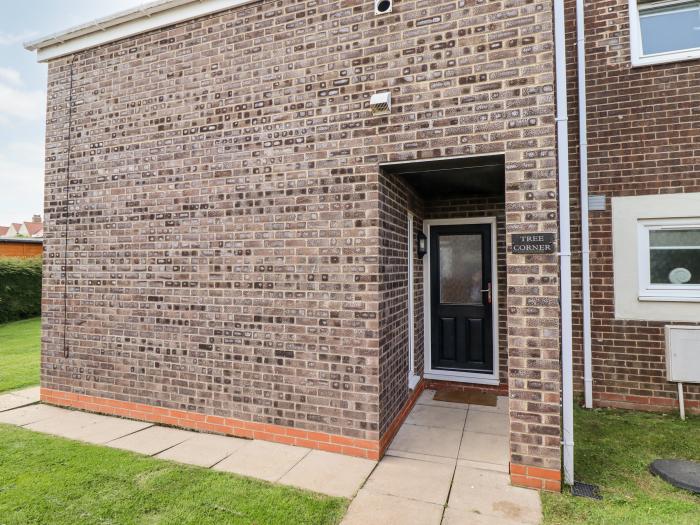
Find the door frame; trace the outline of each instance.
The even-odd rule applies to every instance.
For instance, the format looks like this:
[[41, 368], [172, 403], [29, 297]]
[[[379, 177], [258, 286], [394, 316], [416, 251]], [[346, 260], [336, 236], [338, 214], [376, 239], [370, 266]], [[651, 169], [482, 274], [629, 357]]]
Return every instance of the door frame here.
[[497, 249], [497, 227], [496, 217], [492, 216], [483, 217], [469, 217], [449, 219], [431, 219], [423, 221], [423, 232], [427, 238], [427, 246], [430, 246], [431, 226], [478, 224], [490, 225], [491, 233], [492, 300], [493, 362], [493, 374], [432, 369], [431, 327], [432, 323], [431, 300], [431, 282], [430, 253], [426, 254], [423, 263], [423, 271], [424, 349], [424, 377], [428, 379], [446, 380], [467, 383], [491, 385], [499, 385], [499, 379], [498, 296]]

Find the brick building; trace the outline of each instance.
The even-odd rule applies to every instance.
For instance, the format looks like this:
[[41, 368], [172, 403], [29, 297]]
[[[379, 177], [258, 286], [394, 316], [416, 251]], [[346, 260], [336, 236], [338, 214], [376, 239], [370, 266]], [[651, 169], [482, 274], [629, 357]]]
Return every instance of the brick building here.
[[[217, 432], [256, 437], [372, 458], [382, 455], [422, 387], [453, 387], [509, 393], [511, 471], [519, 483], [556, 489], [561, 468], [562, 412], [562, 356], [574, 349], [575, 388], [583, 390], [583, 341], [579, 182], [574, 1], [565, 4], [570, 132], [556, 134], [565, 97], [556, 97], [555, 9], [549, 0], [395, 0], [389, 12], [376, 12], [372, 1], [167, 0], [125, 12], [27, 44], [48, 66], [42, 396], [45, 401]], [[695, 61], [631, 67], [627, 3], [612, 13], [610, 3], [592, 2], [586, 14], [590, 194], [605, 198], [603, 211], [590, 211], [593, 388], [595, 404], [667, 409], [676, 405], [675, 384], [665, 381], [664, 321], [693, 322], [695, 305], [672, 298], [676, 317], [640, 317], [634, 308], [667, 303], [632, 299], [619, 306], [613, 257], [614, 215], [622, 209], [621, 232], [629, 227], [628, 196], [685, 194], [670, 207], [690, 209], [696, 204], [694, 80], [700, 73]], [[565, 152], [570, 155], [573, 262], [573, 331], [567, 328], [571, 310], [560, 264], [562, 166], [567, 167]], [[683, 294], [692, 295], [693, 270], [673, 268], [675, 279], [686, 279]], [[700, 389], [686, 387], [688, 408], [699, 408]], [[375, 94], [391, 97], [387, 112], [370, 105]], [[689, 247], [694, 233], [685, 220], [679, 229]]]
[[[678, 408], [677, 386], [666, 379], [666, 357], [665, 326], [671, 324], [697, 324], [700, 320], [700, 307], [697, 302], [700, 269], [697, 265], [700, 243], [698, 232], [700, 212], [700, 173], [698, 169], [698, 104], [700, 69], [700, 53], [679, 46], [700, 47], [700, 40], [691, 42], [693, 18], [686, 2], [658, 8], [659, 2], [612, 1], [587, 3], [585, 13], [589, 194], [599, 205], [590, 211], [592, 393], [593, 405], [664, 411]], [[648, 230], [642, 226], [671, 228], [685, 233], [689, 257], [683, 263], [692, 271], [684, 291], [661, 289], [646, 295], [640, 277]], [[569, 107], [572, 169], [571, 185], [578, 190], [579, 170], [578, 104], [575, 97]], [[575, 300], [574, 348], [576, 385], [583, 392], [583, 332], [580, 301]], [[580, 198], [572, 199], [575, 278], [574, 289], [580, 289]], [[570, 96], [576, 95], [575, 26], [569, 25], [567, 52]], [[685, 408], [700, 413], [700, 389], [697, 385], [685, 384]], [[575, 21], [575, 1], [567, 2], [567, 20]], [[668, 34], [671, 27], [679, 32], [678, 43]], [[673, 265], [662, 271], [666, 283]], [[658, 17], [658, 27], [649, 21]], [[645, 53], [642, 42], [652, 51]], [[613, 253], [626, 254], [613, 259]]]

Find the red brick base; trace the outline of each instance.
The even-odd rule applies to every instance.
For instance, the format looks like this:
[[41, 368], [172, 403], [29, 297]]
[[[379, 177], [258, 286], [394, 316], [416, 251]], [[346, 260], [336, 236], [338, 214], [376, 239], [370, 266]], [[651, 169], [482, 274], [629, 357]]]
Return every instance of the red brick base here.
[[491, 393], [501, 396], [508, 396], [508, 387], [507, 383], [500, 384], [496, 386], [474, 384], [458, 382], [431, 379], [429, 380], [425, 380], [425, 389], [436, 390], [441, 390], [448, 389], [452, 390], [469, 391]]
[[561, 491], [561, 471], [510, 463], [510, 472], [511, 482], [513, 485], [540, 490], [554, 491], [557, 492]]
[[409, 399], [397, 416], [389, 426], [386, 432], [380, 441], [380, 457], [382, 457], [388, 448], [399, 429], [414, 406], [418, 398], [425, 388], [426, 381], [421, 379], [416, 386]]
[[376, 460], [380, 457], [380, 442], [298, 429], [276, 425], [252, 422], [187, 411], [177, 410], [92, 396], [76, 394], [41, 388], [40, 398], [43, 402], [54, 405], [71, 407], [87, 411], [119, 416], [139, 420], [197, 430], [253, 439], [257, 439], [310, 448]]
[[[634, 410], [658, 412], [668, 412], [679, 409], [678, 399], [661, 397], [638, 396], [609, 393], [598, 393], [594, 395], [594, 405], [598, 407], [627, 409]], [[688, 414], [700, 414], [700, 400], [689, 400], [685, 399], [685, 409]]]

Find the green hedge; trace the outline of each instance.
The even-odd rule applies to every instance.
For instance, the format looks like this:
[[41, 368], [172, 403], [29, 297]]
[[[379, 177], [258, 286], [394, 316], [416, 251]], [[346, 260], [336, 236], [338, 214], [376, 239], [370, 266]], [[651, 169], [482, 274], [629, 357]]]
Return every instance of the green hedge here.
[[42, 260], [40, 256], [25, 259], [17, 258], [0, 258], [0, 323], [37, 316], [41, 314], [41, 296]]

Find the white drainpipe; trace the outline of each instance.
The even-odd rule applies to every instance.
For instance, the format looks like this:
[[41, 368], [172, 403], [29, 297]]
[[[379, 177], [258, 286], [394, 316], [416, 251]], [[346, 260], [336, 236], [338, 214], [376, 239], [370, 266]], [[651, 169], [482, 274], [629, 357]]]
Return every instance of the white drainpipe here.
[[587, 131], [587, 115], [585, 38], [584, 5], [584, 0], [577, 0], [576, 7], [578, 99], [580, 155], [580, 199], [581, 221], [582, 271], [583, 344], [584, 372], [584, 396], [586, 408], [592, 408], [592, 360], [591, 337], [590, 280], [590, 255], [588, 193], [588, 154]]
[[564, 12], [563, 0], [554, 0], [554, 41], [555, 45], [557, 136], [558, 176], [560, 263], [560, 291], [561, 328], [562, 406], [562, 434], [564, 479], [565, 483], [570, 485], [574, 482], [573, 415], [573, 386], [572, 341], [571, 259], [570, 236], [569, 171], [567, 99]]

